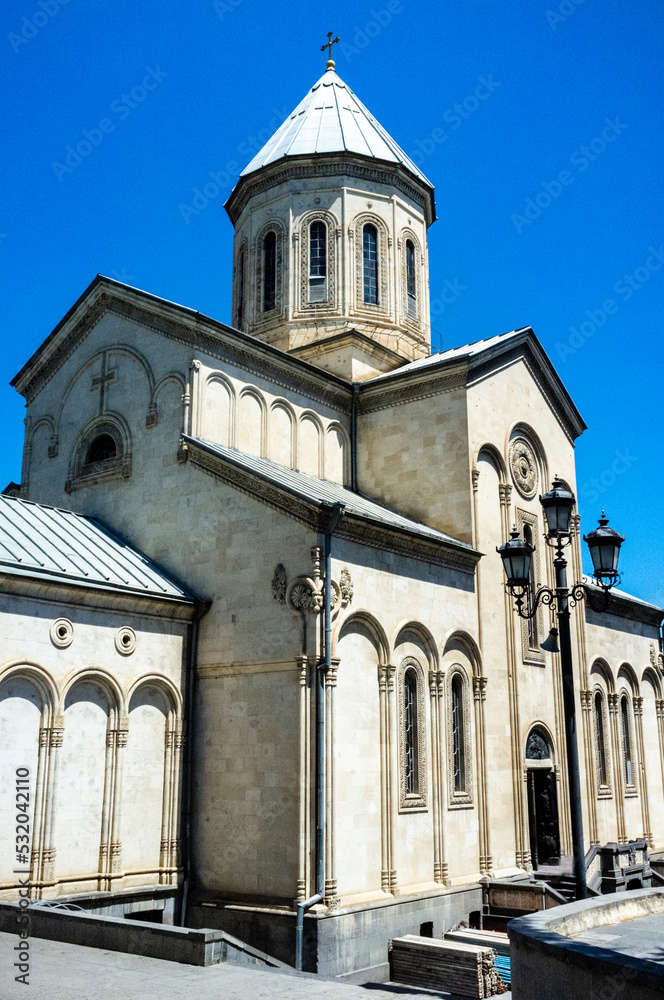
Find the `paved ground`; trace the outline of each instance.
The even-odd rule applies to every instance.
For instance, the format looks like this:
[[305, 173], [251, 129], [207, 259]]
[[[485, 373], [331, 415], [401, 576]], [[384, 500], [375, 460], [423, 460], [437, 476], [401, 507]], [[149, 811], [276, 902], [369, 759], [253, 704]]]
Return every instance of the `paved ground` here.
[[573, 936], [575, 940], [600, 947], [605, 947], [625, 954], [659, 963], [664, 965], [664, 914], [657, 914], [624, 921], [618, 924], [605, 924]]
[[[432, 997], [459, 1000], [450, 994], [397, 986], [354, 986], [315, 977], [300, 977], [224, 964], [204, 968], [34, 938], [30, 939], [30, 989], [14, 981], [14, 947], [19, 941], [15, 935], [0, 933], [0, 1000], [164, 1000], [298, 1000], [308, 998], [315, 1000], [425, 1000]], [[508, 992], [501, 1000], [511, 1000]]]

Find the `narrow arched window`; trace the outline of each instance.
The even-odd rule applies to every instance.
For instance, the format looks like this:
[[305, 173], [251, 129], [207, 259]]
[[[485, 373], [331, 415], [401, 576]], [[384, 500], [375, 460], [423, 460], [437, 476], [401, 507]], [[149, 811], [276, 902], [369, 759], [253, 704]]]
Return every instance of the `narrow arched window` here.
[[453, 676], [451, 688], [452, 712], [452, 746], [453, 786], [455, 792], [464, 792], [466, 787], [465, 744], [463, 692], [463, 682], [460, 674]]
[[276, 302], [276, 233], [272, 230], [265, 235], [263, 242], [263, 311], [266, 312], [275, 308]]
[[[530, 649], [538, 649], [538, 638], [537, 613], [530, 618], [527, 619], [528, 637], [528, 644]], [[536, 591], [535, 580], [535, 559], [533, 558], [530, 565], [530, 569], [528, 589], [528, 602], [530, 607]], [[524, 539], [532, 545], [533, 543], [533, 532], [530, 524], [524, 523]]]
[[595, 710], [595, 722], [597, 749], [597, 766], [598, 782], [599, 786], [605, 786], [609, 783], [607, 779], [606, 750], [604, 726], [603, 702], [601, 694], [598, 691], [595, 696], [594, 708]]
[[327, 300], [327, 226], [323, 221], [317, 220], [310, 225], [309, 232], [309, 302], [322, 302]]
[[403, 693], [404, 701], [404, 738], [405, 788], [407, 796], [417, 794], [419, 790], [418, 773], [417, 708], [417, 678], [414, 670], [410, 669], [405, 672]]
[[406, 273], [407, 295], [407, 315], [412, 318], [417, 318], [417, 305], [416, 282], [415, 259], [415, 247], [412, 240], [406, 240]]
[[621, 700], [621, 718], [625, 779], [627, 785], [633, 785], [633, 768], [632, 755], [627, 697], [623, 696]]
[[90, 464], [109, 460], [116, 457], [117, 453], [117, 446], [115, 440], [110, 434], [104, 433], [93, 439], [88, 448], [85, 460], [85, 464]]
[[238, 264], [237, 307], [237, 324], [239, 329], [243, 329], [244, 319], [245, 276], [245, 252], [242, 250], [239, 257]]
[[370, 223], [363, 227], [363, 295], [364, 303], [373, 304], [378, 304], [378, 268], [377, 251], [378, 235], [376, 227]]

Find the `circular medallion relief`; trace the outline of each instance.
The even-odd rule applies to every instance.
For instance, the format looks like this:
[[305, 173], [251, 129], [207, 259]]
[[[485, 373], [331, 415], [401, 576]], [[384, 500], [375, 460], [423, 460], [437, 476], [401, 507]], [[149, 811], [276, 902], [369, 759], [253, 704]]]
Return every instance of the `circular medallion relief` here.
[[509, 463], [513, 480], [520, 494], [525, 498], [530, 499], [535, 495], [538, 485], [538, 477], [536, 459], [531, 445], [523, 438], [518, 437], [511, 442], [509, 452]]
[[49, 632], [52, 643], [59, 648], [66, 648], [73, 642], [73, 625], [67, 618], [58, 618], [51, 624]]
[[137, 639], [136, 634], [132, 628], [127, 626], [118, 630], [115, 636], [115, 646], [117, 651], [123, 655], [129, 655], [135, 651]]

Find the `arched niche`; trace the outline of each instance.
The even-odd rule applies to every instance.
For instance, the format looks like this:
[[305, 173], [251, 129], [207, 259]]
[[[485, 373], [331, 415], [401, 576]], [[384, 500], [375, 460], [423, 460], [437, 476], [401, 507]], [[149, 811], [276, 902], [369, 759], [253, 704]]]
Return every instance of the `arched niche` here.
[[231, 383], [224, 377], [214, 375], [209, 377], [205, 386], [205, 392], [203, 412], [203, 431], [202, 436], [206, 439], [229, 447], [233, 447], [233, 436], [232, 432], [235, 396]]
[[245, 389], [241, 392], [238, 404], [237, 433], [237, 448], [244, 453], [260, 457], [264, 452], [264, 421], [265, 403], [263, 397], [256, 389]]
[[411, 621], [401, 625], [397, 630], [394, 640], [395, 660], [399, 660], [405, 656], [414, 657], [429, 670], [437, 670], [439, 657], [434, 637], [426, 627], [418, 622]]
[[321, 427], [316, 417], [312, 414], [305, 413], [301, 417], [298, 430], [298, 468], [302, 472], [318, 477], [321, 471]]
[[347, 446], [346, 436], [342, 427], [337, 424], [332, 424], [327, 429], [325, 436], [325, 478], [333, 482], [343, 485], [346, 480]]
[[171, 780], [170, 769], [165, 766], [168, 734], [172, 750], [173, 734], [169, 725], [170, 701], [165, 691], [155, 682], [148, 681], [135, 690], [129, 702], [127, 743], [124, 754], [121, 820], [122, 866], [125, 871], [152, 869], [158, 869], [160, 865], [162, 839], [170, 840], [169, 820], [170, 806], [168, 791]]
[[55, 821], [56, 877], [96, 874], [99, 870], [102, 823], [106, 787], [106, 749], [111, 707], [109, 695], [102, 686], [89, 679], [81, 678], [69, 690], [64, 701], [64, 730], [58, 778], [58, 805]]
[[295, 430], [296, 422], [294, 413], [287, 401], [275, 401], [272, 406], [270, 413], [268, 435], [268, 457], [273, 461], [288, 468], [293, 466], [295, 442]]
[[[35, 806], [39, 793], [37, 786], [39, 755], [39, 735], [45, 705], [38, 687], [28, 676], [14, 675], [0, 683], [0, 816], [0, 882], [15, 882], [20, 876], [14, 874], [14, 868], [29, 866], [17, 863], [16, 852], [18, 846], [26, 845], [32, 848], [32, 838], [34, 834]], [[17, 769], [21, 769], [21, 791], [27, 791], [27, 796], [20, 799], [21, 805], [27, 805], [30, 832], [17, 830]], [[27, 833], [31, 841], [16, 841], [17, 836], [24, 837]], [[30, 771], [26, 781], [23, 769]]]

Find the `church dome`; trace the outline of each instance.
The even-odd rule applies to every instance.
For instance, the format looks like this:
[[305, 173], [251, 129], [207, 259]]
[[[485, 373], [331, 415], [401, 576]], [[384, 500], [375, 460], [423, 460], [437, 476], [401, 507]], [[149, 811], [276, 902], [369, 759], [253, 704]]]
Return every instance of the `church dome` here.
[[343, 152], [353, 153], [401, 166], [429, 188], [433, 188], [432, 184], [342, 80], [333, 68], [328, 68], [295, 109], [241, 173], [243, 177], [286, 157]]

